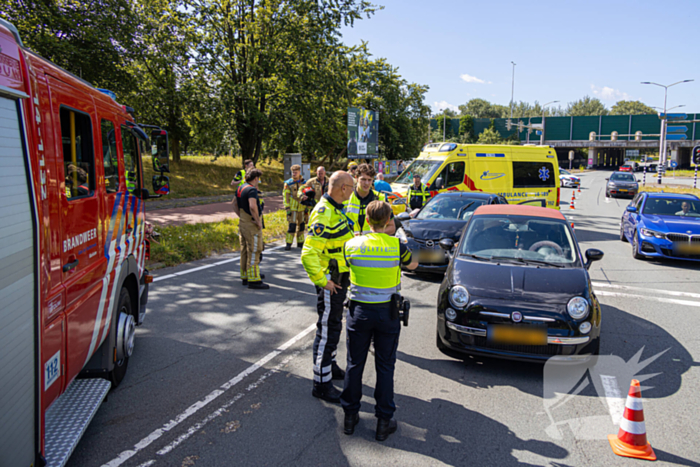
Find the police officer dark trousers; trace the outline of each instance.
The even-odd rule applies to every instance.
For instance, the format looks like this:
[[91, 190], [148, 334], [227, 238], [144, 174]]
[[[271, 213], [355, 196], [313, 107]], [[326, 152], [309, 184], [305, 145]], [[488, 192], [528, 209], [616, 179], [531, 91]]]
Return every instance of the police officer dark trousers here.
[[342, 208], [342, 203], [348, 199], [353, 189], [353, 180], [346, 172], [338, 171], [330, 178], [329, 193], [324, 194], [311, 213], [307, 238], [302, 250], [301, 257], [302, 264], [310, 279], [314, 283], [318, 297], [317, 304], [318, 319], [316, 336], [313, 349], [313, 369], [314, 381], [312, 395], [327, 401], [336, 403], [340, 401], [340, 392], [332, 385], [332, 379], [344, 379], [345, 374], [335, 362], [336, 350], [342, 328], [342, 314], [349, 281], [348, 267], [343, 256], [343, 244], [354, 235]]
[[375, 414], [378, 420], [375, 438], [381, 442], [396, 430], [397, 425], [393, 417], [395, 411], [394, 396], [394, 372], [400, 329], [399, 316], [392, 316], [391, 296], [399, 293], [401, 280], [401, 263], [411, 269], [415, 269], [419, 263], [412, 261], [410, 250], [395, 237], [383, 233], [390, 222], [392, 210], [388, 203], [376, 200], [367, 205], [366, 215], [371, 229], [371, 233], [353, 238], [345, 244], [344, 253], [350, 269], [350, 304], [346, 320], [347, 342], [347, 365], [344, 388], [341, 397], [341, 403], [345, 412], [344, 433], [349, 435], [354, 433], [354, 427], [358, 423], [362, 392], [362, 376], [371, 340], [374, 339], [377, 380], [374, 395], [376, 401]]

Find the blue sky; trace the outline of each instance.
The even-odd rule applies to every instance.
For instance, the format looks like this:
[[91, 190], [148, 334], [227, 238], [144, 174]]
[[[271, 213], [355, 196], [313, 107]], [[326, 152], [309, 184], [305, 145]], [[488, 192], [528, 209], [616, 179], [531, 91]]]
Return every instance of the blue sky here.
[[344, 43], [351, 46], [366, 40], [374, 57], [385, 57], [407, 81], [430, 86], [425, 102], [436, 111], [447, 106], [456, 106], [476, 97], [507, 106], [511, 96], [511, 61], [516, 62], [514, 100], [545, 103], [557, 100], [563, 106], [586, 95], [600, 98], [609, 109], [618, 100], [640, 100], [650, 106], [663, 106], [664, 91], [661, 87], [639, 84], [643, 80], [667, 84], [694, 78], [695, 82], [680, 84], [669, 89], [668, 107], [685, 104], [679, 111], [700, 112], [700, 58], [697, 45], [700, 35], [700, 0], [650, 1], [646, 0], [628, 1], [613, 0], [503, 1], [493, 0], [471, 1], [445, 0], [438, 2], [411, 0], [375, 0], [375, 4], [386, 6], [371, 18], [356, 22], [354, 27], [342, 29]]

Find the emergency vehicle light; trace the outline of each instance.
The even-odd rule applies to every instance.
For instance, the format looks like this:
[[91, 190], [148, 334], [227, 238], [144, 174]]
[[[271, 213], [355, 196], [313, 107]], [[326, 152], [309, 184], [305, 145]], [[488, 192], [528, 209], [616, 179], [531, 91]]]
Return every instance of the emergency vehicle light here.
[[107, 95], [112, 98], [115, 102], [117, 101], [116, 96], [116, 95], [113, 91], [101, 88], [97, 88], [97, 90]]

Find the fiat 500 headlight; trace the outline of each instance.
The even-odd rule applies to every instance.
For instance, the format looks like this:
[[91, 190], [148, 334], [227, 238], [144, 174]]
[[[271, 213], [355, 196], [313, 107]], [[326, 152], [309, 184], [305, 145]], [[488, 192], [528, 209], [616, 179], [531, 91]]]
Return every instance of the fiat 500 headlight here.
[[470, 297], [468, 292], [465, 286], [457, 285], [452, 287], [449, 294], [449, 300], [453, 307], [459, 308], [463, 308], [467, 306]]
[[585, 318], [588, 314], [589, 310], [589, 306], [588, 302], [585, 298], [581, 297], [574, 297], [567, 303], [567, 311], [571, 317], [578, 320]]

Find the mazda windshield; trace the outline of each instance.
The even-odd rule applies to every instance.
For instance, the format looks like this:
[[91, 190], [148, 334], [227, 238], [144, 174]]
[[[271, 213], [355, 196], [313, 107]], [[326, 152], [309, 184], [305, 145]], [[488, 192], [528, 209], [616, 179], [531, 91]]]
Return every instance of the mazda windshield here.
[[450, 196], [440, 196], [431, 199], [415, 218], [420, 219], [441, 219], [464, 220], [468, 220], [476, 208], [484, 204], [488, 203], [489, 199], [471, 199], [462, 197]]
[[421, 182], [427, 184], [433, 175], [439, 168], [442, 165], [443, 161], [437, 160], [415, 160], [409, 167], [405, 169], [401, 176], [396, 179], [394, 183], [403, 184], [413, 184], [413, 178], [416, 173], [421, 177]]
[[494, 262], [519, 263], [560, 267], [577, 265], [577, 252], [573, 238], [565, 223], [537, 217], [521, 216], [502, 216], [480, 215], [471, 219], [461, 246], [460, 256], [469, 257], [477, 260]]

